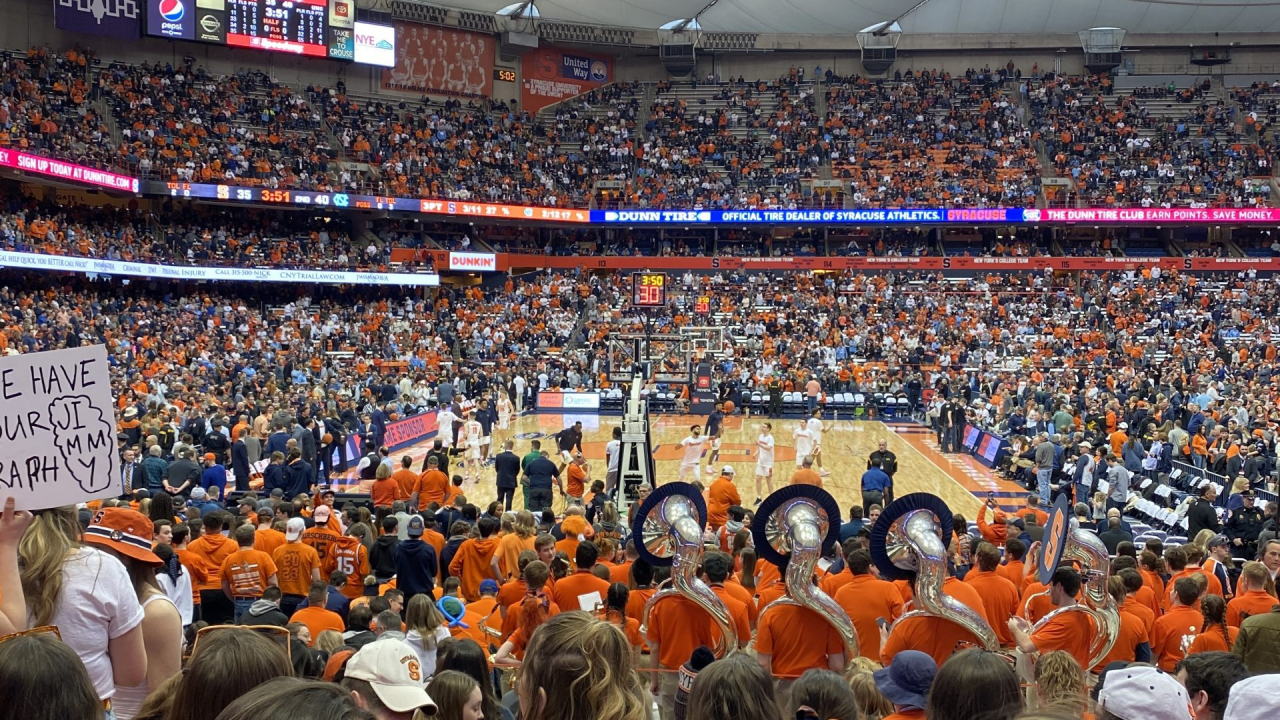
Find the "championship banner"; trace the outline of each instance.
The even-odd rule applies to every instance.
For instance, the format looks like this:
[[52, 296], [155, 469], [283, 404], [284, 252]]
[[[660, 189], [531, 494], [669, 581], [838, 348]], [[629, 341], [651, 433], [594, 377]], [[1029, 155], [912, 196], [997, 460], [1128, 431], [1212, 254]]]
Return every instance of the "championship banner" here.
[[36, 510], [69, 505], [84, 501], [117, 497], [129, 492], [119, 466], [116, 451], [116, 422], [106, 348], [104, 344], [0, 358], [0, 421], [4, 428], [6, 441], [0, 445], [0, 500], [14, 496], [17, 509]]
[[495, 48], [492, 36], [455, 29], [402, 22], [395, 22], [395, 66], [382, 72], [382, 89], [387, 90], [461, 97], [490, 97], [492, 90]]
[[529, 52], [522, 57], [523, 79], [521, 90], [521, 109], [533, 113], [545, 107], [576, 96], [613, 81], [613, 59], [609, 56], [560, 49], [549, 45]]
[[126, 39], [137, 39], [141, 37], [141, 24], [143, 12], [140, 4], [142, 0], [55, 0], [55, 23], [57, 28], [74, 32], [108, 36]]

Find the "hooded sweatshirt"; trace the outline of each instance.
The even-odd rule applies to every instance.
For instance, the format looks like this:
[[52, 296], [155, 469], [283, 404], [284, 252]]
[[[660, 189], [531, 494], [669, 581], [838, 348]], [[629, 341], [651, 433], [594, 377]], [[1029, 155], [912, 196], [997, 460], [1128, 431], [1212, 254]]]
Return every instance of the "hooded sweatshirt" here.
[[208, 570], [207, 581], [198, 585], [200, 591], [221, 590], [222, 584], [221, 572], [223, 563], [228, 557], [239, 549], [238, 544], [219, 533], [204, 535], [190, 542], [187, 549], [200, 558]]
[[253, 603], [247, 613], [242, 616], [239, 625], [273, 625], [283, 627], [287, 626], [289, 619], [284, 613], [280, 611], [278, 602], [260, 599]]
[[442, 570], [442, 578], [446, 578], [453, 575], [450, 569], [452, 562], [460, 547], [469, 538], [465, 535], [452, 535], [447, 540], [440, 557], [440, 566]]
[[369, 553], [369, 559], [371, 571], [380, 582], [384, 582], [396, 574], [396, 550], [401, 541], [397, 535], [383, 535], [377, 539]]
[[471, 539], [462, 543], [451, 560], [450, 573], [459, 577], [461, 593], [467, 602], [476, 602], [480, 597], [480, 584], [485, 579], [496, 579], [492, 567], [492, 561], [498, 546], [498, 540], [491, 536], [483, 539]]
[[406, 599], [415, 594], [433, 594], [435, 578], [438, 572], [439, 565], [434, 548], [419, 538], [412, 538], [397, 545], [395, 565], [397, 580], [397, 588], [405, 593]]

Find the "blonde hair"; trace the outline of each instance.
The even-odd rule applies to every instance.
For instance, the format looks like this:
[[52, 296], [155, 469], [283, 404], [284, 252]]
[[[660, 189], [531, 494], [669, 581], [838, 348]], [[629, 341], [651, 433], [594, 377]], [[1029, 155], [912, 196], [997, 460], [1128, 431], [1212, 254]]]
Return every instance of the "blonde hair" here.
[[1070, 707], [1078, 713], [1083, 713], [1087, 708], [1084, 673], [1078, 662], [1068, 652], [1058, 650], [1043, 654], [1035, 665], [1035, 676], [1038, 698], [1040, 706]]
[[391, 468], [385, 464], [379, 464], [375, 472], [375, 476], [377, 480], [387, 479], [391, 477]]
[[79, 539], [81, 531], [77, 512], [73, 506], [36, 511], [32, 524], [27, 529], [19, 542], [20, 578], [26, 600], [33, 613], [34, 626], [50, 625], [61, 598], [63, 583], [63, 565], [68, 555], [80, 547]]
[[601, 718], [612, 720], [647, 720], [649, 702], [632, 665], [630, 645], [618, 625], [604, 622], [585, 612], [568, 610], [545, 621], [530, 640], [519, 673], [519, 684], [536, 697], [537, 689], [545, 691], [545, 701], [534, 703], [523, 715], [524, 720], [594, 720]]
[[323, 630], [314, 640], [314, 647], [327, 653], [331, 654], [337, 650], [342, 648], [344, 644], [342, 634], [334, 630]]
[[875, 683], [874, 677], [871, 671], [860, 670], [853, 673], [849, 678], [849, 685], [859, 709], [867, 720], [878, 720], [894, 713], [894, 706], [879, 690]]
[[537, 526], [533, 514], [527, 510], [521, 510], [515, 514], [514, 531], [520, 538], [528, 538], [536, 536], [537, 532]]
[[1199, 531], [1190, 544], [1194, 545], [1207, 555], [1207, 548], [1208, 542], [1217, 534], [1213, 531], [1207, 528]]
[[436, 632], [444, 623], [444, 619], [440, 612], [432, 602], [429, 595], [420, 594], [412, 597], [406, 607], [405, 614], [405, 621], [406, 631], [416, 630], [420, 636], [424, 648], [428, 650], [436, 649]]

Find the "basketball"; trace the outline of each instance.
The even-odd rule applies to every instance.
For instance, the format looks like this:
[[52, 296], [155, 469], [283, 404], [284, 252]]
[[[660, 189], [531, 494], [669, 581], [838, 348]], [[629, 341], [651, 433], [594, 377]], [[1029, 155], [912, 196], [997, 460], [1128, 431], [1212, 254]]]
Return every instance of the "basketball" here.
[[333, 436], [329, 433], [325, 433], [322, 437], [322, 443], [327, 445], [333, 443]]
[[723, 411], [725, 415], [730, 415], [734, 412], [736, 405], [731, 401], [725, 401], [723, 405]]

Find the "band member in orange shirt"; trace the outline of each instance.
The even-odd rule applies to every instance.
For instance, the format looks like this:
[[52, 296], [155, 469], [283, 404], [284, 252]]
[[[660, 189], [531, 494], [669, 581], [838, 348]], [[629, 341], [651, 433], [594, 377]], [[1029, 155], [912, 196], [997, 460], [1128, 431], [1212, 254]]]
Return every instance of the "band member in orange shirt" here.
[[[1084, 668], [1090, 667], [1089, 646], [1095, 632], [1090, 616], [1082, 612], [1058, 613], [1043, 626], [1030, 635], [1022, 631], [1018, 623], [1011, 618], [1007, 623], [1017, 647], [1025, 653], [1045, 653], [1056, 650], [1066, 651]], [[1076, 605], [1076, 597], [1082, 584], [1079, 573], [1070, 567], [1059, 567], [1054, 573], [1050, 581], [1050, 598], [1055, 608], [1064, 608]]]

